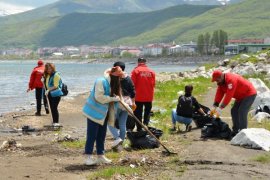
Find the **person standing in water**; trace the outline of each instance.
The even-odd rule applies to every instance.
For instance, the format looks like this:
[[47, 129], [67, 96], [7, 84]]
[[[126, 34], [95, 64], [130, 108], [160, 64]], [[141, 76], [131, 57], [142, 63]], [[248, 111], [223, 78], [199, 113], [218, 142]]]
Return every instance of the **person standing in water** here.
[[[105, 71], [104, 77], [98, 78], [95, 82], [93, 89], [90, 95], [87, 99], [86, 103], [83, 108], [83, 113], [87, 120], [87, 135], [85, 147], [85, 153], [87, 157], [85, 164], [91, 166], [89, 165], [104, 164], [110, 164], [112, 161], [105, 157], [105, 140], [107, 129], [107, 124], [113, 126], [114, 126], [118, 107], [119, 107], [119, 102], [121, 99], [121, 90], [120, 77], [123, 77], [124, 73], [119, 66], [117, 66]], [[97, 157], [93, 157], [94, 143], [96, 143], [97, 153]]]
[[48, 98], [53, 120], [53, 126], [60, 126], [59, 121], [59, 117], [58, 106], [60, 102], [61, 98], [61, 97], [63, 94], [62, 89], [61, 91], [62, 85], [62, 81], [60, 75], [56, 70], [55, 65], [52, 63], [47, 63], [45, 66], [44, 76], [45, 78], [45, 86], [46, 90], [45, 94]]
[[[135, 87], [136, 94], [135, 99], [137, 108], [134, 112], [135, 116], [141, 121], [142, 121], [143, 108], [144, 110], [144, 116], [143, 121], [144, 125], [148, 126], [150, 119], [150, 115], [152, 107], [152, 102], [154, 97], [155, 79], [155, 72], [146, 66], [146, 59], [142, 58], [138, 58], [138, 66], [132, 71], [131, 76], [133, 82]], [[142, 129], [141, 125], [138, 123], [136, 123], [137, 129], [137, 131], [141, 131]]]
[[43, 61], [40, 59], [39, 58], [37, 65], [33, 70], [31, 74], [30, 79], [28, 86], [27, 92], [31, 91], [31, 90], [35, 89], [36, 105], [36, 111], [35, 115], [37, 116], [41, 116], [42, 99], [43, 99], [43, 103], [45, 108], [46, 114], [49, 114], [49, 111], [46, 98], [44, 92], [44, 88], [42, 80], [42, 77], [44, 73], [44, 69], [45, 69]]

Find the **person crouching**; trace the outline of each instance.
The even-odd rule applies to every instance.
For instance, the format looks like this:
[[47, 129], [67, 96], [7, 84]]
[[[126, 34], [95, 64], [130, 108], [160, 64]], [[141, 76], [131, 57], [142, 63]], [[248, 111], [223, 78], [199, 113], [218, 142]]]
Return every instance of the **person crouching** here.
[[192, 96], [193, 87], [192, 85], [188, 85], [186, 86], [185, 87], [185, 94], [180, 96], [178, 100], [178, 102], [177, 109], [173, 109], [172, 112], [172, 118], [173, 128], [170, 130], [175, 131], [176, 129], [176, 122], [178, 122], [186, 125], [186, 131], [191, 131], [192, 127], [191, 125], [194, 109], [199, 111], [201, 114], [205, 115], [205, 113], [200, 106], [200, 105], [196, 99], [196, 98]]
[[[104, 77], [98, 78], [95, 82], [94, 87], [83, 109], [83, 113], [87, 118], [87, 137], [85, 147], [85, 154], [88, 155], [86, 161], [86, 165], [106, 164], [110, 164], [111, 160], [107, 159], [104, 154], [105, 136], [106, 138], [107, 124], [114, 126], [115, 122], [115, 119], [121, 95], [121, 88], [120, 79], [124, 74], [120, 67], [118, 66], [106, 71]], [[93, 157], [93, 150], [95, 141], [96, 142], [97, 158]]]

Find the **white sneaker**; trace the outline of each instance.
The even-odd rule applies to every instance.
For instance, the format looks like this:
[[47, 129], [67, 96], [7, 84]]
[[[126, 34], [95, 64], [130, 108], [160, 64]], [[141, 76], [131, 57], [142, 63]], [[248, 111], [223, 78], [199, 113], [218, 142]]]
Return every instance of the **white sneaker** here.
[[116, 148], [123, 143], [123, 140], [120, 138], [119, 138], [115, 140], [112, 145], [112, 149]]
[[88, 156], [85, 163], [87, 166], [92, 166], [97, 164], [97, 160], [92, 156]]
[[98, 156], [97, 161], [96, 160], [97, 164], [111, 164], [112, 162], [113, 161], [105, 157], [105, 155], [101, 155], [103, 156]]
[[58, 123], [53, 123], [52, 126], [56, 127], [60, 127], [62, 126]]

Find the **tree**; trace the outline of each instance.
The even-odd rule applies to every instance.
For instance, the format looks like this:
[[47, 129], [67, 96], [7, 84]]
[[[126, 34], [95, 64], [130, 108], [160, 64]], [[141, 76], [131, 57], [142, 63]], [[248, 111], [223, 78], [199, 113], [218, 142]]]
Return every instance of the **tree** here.
[[197, 43], [197, 47], [198, 51], [201, 55], [204, 53], [204, 35], [202, 34], [201, 33], [198, 37]]
[[217, 30], [213, 32], [213, 35], [211, 41], [211, 46], [212, 46], [219, 49], [219, 54], [223, 54], [224, 52], [224, 48], [227, 43], [228, 37], [228, 36], [227, 32], [226, 32], [222, 30]]
[[207, 32], [204, 36], [204, 42], [205, 48], [205, 52], [208, 56], [209, 52], [210, 44], [210, 40], [211, 38], [210, 33]]

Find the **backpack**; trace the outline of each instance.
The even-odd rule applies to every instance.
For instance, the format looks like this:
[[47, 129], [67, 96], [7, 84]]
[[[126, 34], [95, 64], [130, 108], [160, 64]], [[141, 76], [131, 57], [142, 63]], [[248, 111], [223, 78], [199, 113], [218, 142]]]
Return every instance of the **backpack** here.
[[192, 117], [193, 111], [193, 106], [192, 97], [193, 96], [187, 97], [183, 95], [181, 96], [180, 96], [178, 100], [177, 111], [177, 115], [181, 116], [186, 115], [191, 115]]
[[68, 92], [68, 88], [66, 84], [62, 83], [62, 87], [61, 90], [63, 93], [62, 97], [63, 96], [67, 96], [69, 91]]
[[201, 137], [204, 138], [212, 138], [225, 139], [229, 140], [231, 139], [231, 135], [232, 133], [231, 129], [230, 129], [228, 124], [224, 122], [219, 118], [212, 118], [212, 123], [208, 124], [205, 125], [201, 130]]
[[[158, 141], [153, 137], [151, 136], [145, 131], [134, 132], [128, 131], [127, 134], [127, 138], [130, 140], [131, 146], [134, 149], [151, 149], [158, 148], [160, 145]], [[158, 138], [162, 137], [163, 131], [155, 128], [151, 128], [150, 126], [149, 130]]]

